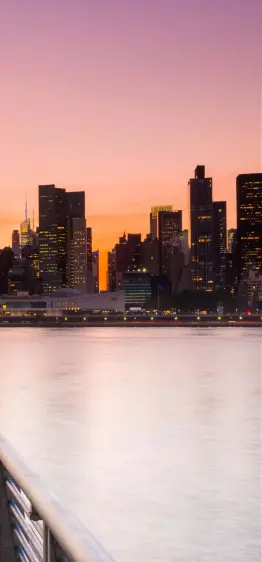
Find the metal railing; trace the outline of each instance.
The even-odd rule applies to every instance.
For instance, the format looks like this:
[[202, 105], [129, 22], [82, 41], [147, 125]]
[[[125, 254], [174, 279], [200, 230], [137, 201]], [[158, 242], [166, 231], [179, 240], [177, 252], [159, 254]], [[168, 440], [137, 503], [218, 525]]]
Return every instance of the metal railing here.
[[0, 435], [0, 562], [55, 562], [113, 562], [113, 560], [85, 528], [60, 502], [43, 484], [40, 478], [27, 467], [24, 461], [7, 440]]

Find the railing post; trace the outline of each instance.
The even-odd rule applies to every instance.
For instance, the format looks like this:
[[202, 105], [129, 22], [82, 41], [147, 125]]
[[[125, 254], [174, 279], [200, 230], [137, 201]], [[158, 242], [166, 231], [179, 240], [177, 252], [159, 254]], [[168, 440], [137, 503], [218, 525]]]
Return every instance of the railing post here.
[[3, 464], [0, 461], [0, 562], [16, 562], [17, 559], [16, 556], [14, 540], [12, 529], [7, 493], [6, 485], [5, 481]]

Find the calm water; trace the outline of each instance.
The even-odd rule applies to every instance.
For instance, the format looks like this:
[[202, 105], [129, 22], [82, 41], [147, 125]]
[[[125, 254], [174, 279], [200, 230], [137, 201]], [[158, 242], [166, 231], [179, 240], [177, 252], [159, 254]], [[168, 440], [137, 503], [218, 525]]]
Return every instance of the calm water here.
[[67, 501], [75, 513], [111, 553], [117, 562], [147, 562], [151, 561], [176, 562], [260, 562], [260, 512], [261, 480], [260, 475], [261, 428], [261, 329], [122, 328], [52, 329], [0, 329], [0, 428], [63, 501]]

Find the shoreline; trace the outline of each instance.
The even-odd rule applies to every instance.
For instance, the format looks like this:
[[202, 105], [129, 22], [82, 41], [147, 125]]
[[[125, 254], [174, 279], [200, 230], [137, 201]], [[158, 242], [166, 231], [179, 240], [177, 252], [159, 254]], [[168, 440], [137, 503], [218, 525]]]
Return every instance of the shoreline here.
[[129, 320], [128, 322], [98, 321], [94, 322], [90, 321], [86, 322], [66, 321], [62, 322], [52, 322], [48, 321], [42, 322], [32, 322], [28, 321], [18, 322], [9, 322], [11, 323], [0, 322], [0, 328], [59, 328], [63, 329], [72, 328], [92, 328], [96, 327], [101, 328], [101, 327], [108, 328], [132, 328], [130, 327], [139, 328], [154, 328], [158, 327], [167, 328], [182, 328], [180, 327], [189, 328], [219, 328], [223, 327], [232, 328], [248, 328], [262, 328], [262, 321], [227, 321], [229, 322], [208, 320], [200, 321], [176, 321], [170, 322], [154, 321], [142, 322]]

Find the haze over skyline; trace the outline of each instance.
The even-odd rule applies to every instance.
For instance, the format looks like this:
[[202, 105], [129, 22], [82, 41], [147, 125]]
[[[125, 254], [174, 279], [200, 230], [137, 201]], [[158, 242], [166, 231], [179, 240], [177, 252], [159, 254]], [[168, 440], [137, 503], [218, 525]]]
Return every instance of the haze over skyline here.
[[1, 91], [1, 165], [0, 246], [11, 244], [11, 231], [18, 227], [24, 216], [24, 202], [26, 193], [30, 217], [33, 209], [38, 212], [38, 184], [52, 183], [70, 190], [86, 190], [87, 223], [93, 227], [94, 248], [111, 249], [123, 230], [147, 233], [151, 205], [168, 204], [183, 210], [183, 226], [188, 227], [188, 179], [192, 177], [197, 164], [206, 164], [206, 174], [213, 177], [214, 199], [228, 201], [228, 226], [235, 226], [235, 178], [240, 173], [261, 171], [261, 126], [262, 40], [261, 36], [262, 0], [160, 0], [82, 0], [46, 0], [42, 3], [31, 0], [10, 0], [1, 7], [0, 29]]

